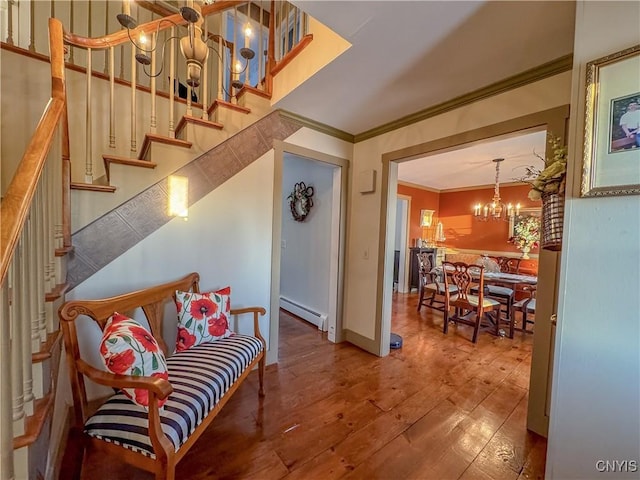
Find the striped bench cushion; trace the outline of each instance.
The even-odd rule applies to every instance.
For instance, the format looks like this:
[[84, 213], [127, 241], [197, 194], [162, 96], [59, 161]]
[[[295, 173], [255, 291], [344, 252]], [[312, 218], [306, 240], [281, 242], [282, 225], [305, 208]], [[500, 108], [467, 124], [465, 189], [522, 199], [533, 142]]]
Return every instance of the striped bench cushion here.
[[[210, 343], [202, 344], [185, 351], [179, 352], [167, 359], [169, 378], [173, 391], [160, 411], [162, 428], [164, 432], [173, 443], [177, 451], [263, 349], [262, 341], [252, 336], [236, 334], [230, 337]], [[155, 458], [148, 434], [148, 422], [146, 409], [134, 403], [121, 392], [107, 400], [85, 424], [85, 431], [88, 435], [125, 447], [153, 458]]]

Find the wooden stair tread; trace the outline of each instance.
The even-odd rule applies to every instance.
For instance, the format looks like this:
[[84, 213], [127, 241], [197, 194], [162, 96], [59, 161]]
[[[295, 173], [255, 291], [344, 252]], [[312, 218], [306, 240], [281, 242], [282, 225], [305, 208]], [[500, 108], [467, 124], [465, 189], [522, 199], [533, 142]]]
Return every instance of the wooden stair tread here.
[[241, 89], [237, 96], [238, 99], [243, 95], [246, 93], [250, 93], [257, 96], [268, 99], [271, 99], [272, 95], [271, 94], [264, 91], [258, 89], [249, 85], [244, 85]]
[[52, 302], [56, 300], [66, 293], [69, 287], [70, 286], [66, 283], [62, 283], [64, 284], [59, 284], [50, 292], [45, 294], [45, 301], [48, 302]]
[[136, 167], [149, 168], [154, 169], [157, 165], [157, 164], [148, 160], [133, 159], [131, 158], [118, 156], [107, 154], [102, 155], [105, 167], [106, 177], [110, 183], [110, 166], [112, 163]]
[[92, 184], [77, 182], [71, 182], [70, 188], [76, 190], [80, 190], [102, 192], [111, 193], [115, 192], [116, 188], [115, 186], [104, 185]]
[[110, 163], [116, 163], [118, 164], [136, 166], [146, 168], [156, 168], [157, 164], [148, 160], [144, 160], [125, 157], [116, 156], [107, 154], [102, 155], [104, 161]]
[[58, 257], [62, 257], [71, 252], [75, 249], [72, 245], [67, 247], [61, 247], [56, 249], [55, 252], [55, 256]]
[[26, 418], [25, 427], [25, 433], [13, 439], [13, 448], [14, 450], [31, 445], [32, 444], [37, 441], [48, 418], [52, 414], [55, 397], [54, 392], [50, 392], [49, 394], [42, 398], [34, 401], [34, 414]]
[[175, 131], [177, 136], [189, 122], [190, 123], [221, 130], [224, 126], [220, 123], [196, 117], [188, 115], [184, 115], [180, 120]]
[[143, 160], [146, 158], [152, 142], [157, 142], [159, 143], [177, 146], [185, 148], [191, 148], [192, 143], [188, 141], [176, 138], [169, 137], [151, 133], [147, 133], [144, 140], [138, 159]]
[[218, 99], [213, 102], [209, 108], [207, 112], [210, 115], [217, 107], [221, 107], [226, 108], [237, 111], [242, 113], [249, 114], [251, 111], [251, 109], [235, 104]]
[[53, 349], [57, 347], [57, 343], [62, 340], [62, 333], [60, 329], [56, 331], [48, 334], [46, 340], [40, 344], [40, 351], [32, 353], [32, 363], [39, 363], [51, 357]]

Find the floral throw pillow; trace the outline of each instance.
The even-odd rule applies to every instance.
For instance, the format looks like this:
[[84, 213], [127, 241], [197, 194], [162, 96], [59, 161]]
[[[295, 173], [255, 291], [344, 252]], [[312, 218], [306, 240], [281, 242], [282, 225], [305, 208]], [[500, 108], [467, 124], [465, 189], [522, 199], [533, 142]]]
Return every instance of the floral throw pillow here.
[[[122, 314], [116, 312], [107, 320], [100, 345], [100, 352], [106, 367], [112, 373], [125, 375], [157, 377], [168, 380], [168, 372], [165, 357], [157, 342], [148, 330], [134, 320]], [[127, 388], [122, 390], [133, 402], [144, 407], [149, 406], [148, 390]], [[160, 407], [165, 403], [166, 399], [158, 401]]]
[[176, 291], [176, 304], [178, 315], [178, 331], [175, 352], [183, 351], [200, 344], [210, 342], [231, 336], [233, 332], [229, 327], [230, 305], [230, 286], [213, 292], [199, 293]]

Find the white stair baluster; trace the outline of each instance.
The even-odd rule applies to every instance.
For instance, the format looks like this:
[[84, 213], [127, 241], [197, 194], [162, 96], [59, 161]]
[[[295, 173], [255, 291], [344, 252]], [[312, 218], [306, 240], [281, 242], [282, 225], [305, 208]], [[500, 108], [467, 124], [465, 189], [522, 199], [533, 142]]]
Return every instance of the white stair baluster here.
[[92, 60], [91, 49], [87, 48], [87, 55], [86, 80], [86, 114], [85, 123], [86, 127], [85, 132], [86, 137], [85, 140], [86, 147], [85, 170], [85, 183], [93, 183], [92, 147], [91, 133], [92, 131], [92, 115], [91, 111], [92, 97], [92, 93], [91, 89], [92, 85]]
[[21, 246], [19, 241], [18, 247], [11, 262], [7, 276], [9, 284], [10, 294], [10, 315], [11, 357], [10, 361], [11, 369], [12, 413], [14, 435], [20, 435], [24, 434], [25, 428], [25, 420], [22, 367], [20, 347], [21, 347], [21, 331], [22, 327], [20, 307], [19, 303], [16, 299], [18, 291], [17, 286], [19, 282], [16, 262], [21, 254]]
[[130, 150], [133, 157], [137, 156], [136, 127], [136, 104], [137, 72], [137, 63], [135, 58], [136, 52], [136, 48], [132, 43], [131, 48], [131, 129]]
[[[157, 101], [156, 92], [156, 77], [152, 76], [150, 80], [151, 96], [151, 108], [150, 129], [151, 133], [156, 133], [157, 131], [156, 105]], [[155, 74], [157, 66], [156, 65], [156, 49], [154, 48], [151, 54], [151, 72]], [[151, 41], [151, 45], [157, 45], [158, 38], [157, 33], [153, 33]]]
[[[0, 418], [7, 420], [12, 417], [11, 406], [11, 353], [9, 299], [9, 289], [8, 282], [6, 279], [0, 290], [0, 385], [4, 386], [0, 390]], [[0, 421], [0, 478], [11, 480], [15, 478], [14, 474], [13, 451], [13, 424], [9, 421]]]
[[115, 52], [113, 46], [109, 48], [109, 85], [110, 89], [109, 124], [109, 148], [116, 148], [115, 135], [115, 75], [114, 60]]

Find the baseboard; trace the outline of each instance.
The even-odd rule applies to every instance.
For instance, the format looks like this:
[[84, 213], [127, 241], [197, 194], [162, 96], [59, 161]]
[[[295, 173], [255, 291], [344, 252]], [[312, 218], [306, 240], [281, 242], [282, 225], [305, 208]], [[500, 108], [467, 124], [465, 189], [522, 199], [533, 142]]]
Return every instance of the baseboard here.
[[320, 312], [318, 312], [298, 302], [282, 296], [280, 298], [280, 308], [295, 315], [316, 326], [323, 331], [327, 331], [328, 327], [327, 320], [327, 314]]

